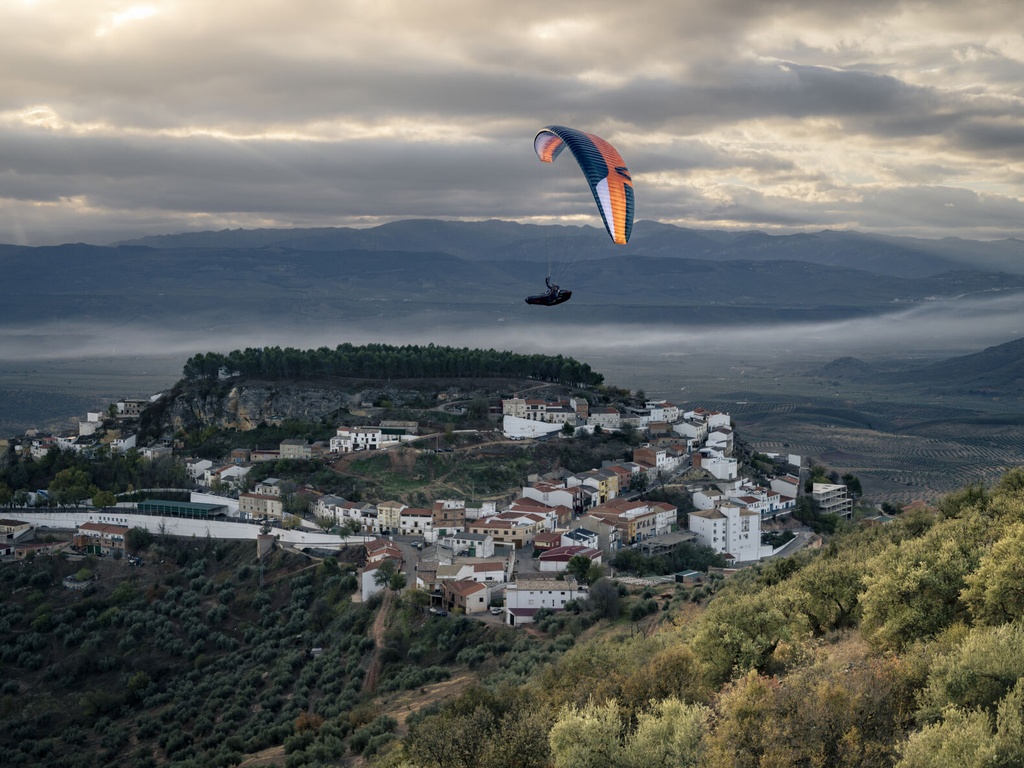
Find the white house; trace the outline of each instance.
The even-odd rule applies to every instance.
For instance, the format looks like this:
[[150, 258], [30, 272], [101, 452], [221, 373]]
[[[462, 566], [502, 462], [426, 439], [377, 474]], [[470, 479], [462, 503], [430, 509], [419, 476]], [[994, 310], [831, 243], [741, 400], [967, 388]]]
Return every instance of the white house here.
[[577, 514], [584, 509], [584, 494], [580, 487], [568, 487], [563, 483], [553, 483], [544, 481], [536, 483], [531, 486], [522, 486], [522, 497], [540, 502], [549, 507], [565, 507]]
[[123, 453], [131, 449], [136, 447], [137, 441], [137, 435], [133, 433], [134, 434], [124, 435], [113, 439], [110, 444], [110, 449], [112, 453]]
[[734, 480], [738, 475], [738, 460], [732, 457], [726, 458], [705, 448], [693, 454], [693, 466], [706, 471], [714, 477], [721, 480]]
[[713, 510], [697, 510], [688, 514], [690, 530], [694, 533], [699, 544], [710, 547], [734, 562], [758, 561], [762, 553], [761, 540], [761, 517], [759, 513], [741, 504], [726, 501]]
[[623, 546], [623, 536], [628, 534], [628, 527], [604, 516], [597, 517], [589, 515], [584, 515], [570, 523], [573, 530], [581, 529], [590, 532], [596, 533], [598, 537], [598, 542], [595, 546], [607, 553], [613, 553], [619, 551]]
[[589, 530], [585, 526], [570, 530], [561, 533], [560, 546], [580, 546], [601, 549], [601, 544], [599, 532]]
[[675, 405], [664, 400], [650, 400], [645, 403], [645, 406], [649, 411], [651, 421], [664, 422], [676, 422], [680, 417], [680, 409]]
[[102, 418], [100, 413], [96, 412], [88, 412], [85, 421], [79, 421], [78, 426], [78, 432], [79, 436], [89, 436], [95, 434], [102, 425]]
[[234, 464], [209, 469], [204, 475], [204, 483], [208, 486], [213, 486], [215, 482], [219, 482], [225, 486], [233, 488], [239, 488], [246, 475], [250, 472], [251, 468]]
[[115, 404], [118, 419], [138, 418], [150, 401], [143, 399], [124, 399], [115, 403]]
[[672, 425], [673, 432], [687, 439], [688, 445], [692, 447], [704, 445], [708, 432], [708, 427], [706, 421], [694, 419], [685, 419]]
[[589, 405], [584, 398], [570, 398], [566, 400], [550, 401], [538, 399], [525, 399], [517, 397], [502, 400], [502, 410], [503, 416], [554, 423], [560, 425], [567, 421], [575, 422], [577, 418], [586, 420], [589, 409]]
[[718, 427], [709, 431], [705, 443], [706, 446], [721, 452], [725, 455], [731, 455], [734, 445], [733, 430], [728, 427]]
[[772, 490], [777, 492], [783, 496], [788, 496], [794, 499], [799, 495], [799, 480], [797, 476], [790, 474], [772, 478], [771, 483]]
[[397, 444], [401, 441], [400, 435], [385, 431], [381, 428], [364, 426], [356, 427], [341, 426], [337, 428], [336, 435], [330, 438], [330, 452], [335, 453], [345, 453], [353, 451], [370, 450], [375, 450]]
[[379, 530], [376, 506], [363, 502], [350, 502], [339, 496], [325, 494], [317, 499], [313, 504], [312, 510], [316, 516], [331, 519], [337, 526], [351, 520], [359, 525], [360, 530], [375, 532]]
[[460, 531], [443, 540], [443, 544], [451, 548], [453, 552], [457, 554], [467, 552], [470, 556], [480, 558], [490, 558], [494, 556], [494, 541], [492, 537], [485, 534]]
[[608, 430], [618, 430], [621, 426], [621, 415], [619, 411], [613, 407], [609, 406], [597, 406], [590, 409], [589, 415], [586, 421], [587, 425], [593, 427], [599, 426], [603, 429]]
[[564, 572], [570, 560], [577, 555], [587, 557], [593, 565], [600, 565], [602, 561], [602, 553], [600, 549], [575, 545], [558, 547], [541, 553], [538, 558], [538, 570], [542, 572]]
[[625, 413], [621, 420], [623, 424], [627, 424], [633, 426], [642, 431], [646, 431], [651, 420], [651, 412], [649, 408], [625, 407]]
[[194, 482], [198, 482], [203, 479], [207, 470], [211, 469], [214, 465], [212, 460], [202, 459], [195, 461], [186, 463], [186, 471], [188, 475]]
[[737, 485], [736, 491], [728, 495], [735, 500], [748, 506], [761, 514], [762, 519], [772, 518], [780, 514], [790, 511], [795, 504], [795, 498], [787, 497], [773, 490], [754, 485], [746, 481]]
[[534, 615], [543, 607], [555, 611], [562, 610], [569, 601], [587, 597], [587, 591], [578, 587], [574, 578], [567, 576], [564, 580], [552, 579], [520, 579], [516, 582], [507, 585], [505, 595], [506, 619], [509, 624], [517, 626], [533, 622]]
[[456, 557], [451, 564], [439, 563], [436, 572], [438, 581], [451, 580], [467, 580], [482, 583], [505, 583], [510, 579], [514, 564], [514, 557], [510, 554], [508, 558], [494, 557], [487, 558], [475, 557]]
[[718, 488], [709, 487], [694, 490], [691, 495], [692, 502], [697, 509], [702, 510], [713, 509], [728, 498], [726, 494]]
[[494, 501], [465, 501], [465, 514], [466, 520], [474, 520], [493, 515], [497, 513], [497, 503]]
[[731, 418], [729, 414], [715, 411], [716, 412], [706, 412], [706, 418], [709, 430], [713, 430], [719, 427], [731, 427]]
[[446, 579], [441, 581], [442, 603], [448, 610], [467, 615], [479, 614], [487, 610], [490, 599], [490, 589], [488, 585], [470, 580], [456, 580]]
[[400, 512], [399, 519], [399, 532], [403, 535], [416, 535], [428, 537], [433, 529], [433, 510], [429, 509], [421, 508], [404, 507]]

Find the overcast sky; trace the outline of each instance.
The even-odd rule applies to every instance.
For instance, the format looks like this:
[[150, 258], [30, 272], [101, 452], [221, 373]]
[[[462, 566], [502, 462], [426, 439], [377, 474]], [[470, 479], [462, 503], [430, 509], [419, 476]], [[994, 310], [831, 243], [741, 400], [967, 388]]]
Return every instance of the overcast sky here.
[[890, 0], [666, 0], [662, 2], [433, 0], [0, 0], [0, 242], [34, 245], [78, 241], [104, 243], [145, 234], [244, 227], [365, 226], [401, 218], [502, 219], [599, 225], [592, 200], [567, 152], [553, 167], [535, 160], [532, 137], [544, 124], [565, 124], [598, 134], [615, 143], [631, 168], [639, 218], [698, 228], [757, 229], [774, 232], [835, 228], [934, 237], [998, 238], [1024, 235], [1024, 2], [1013, 0], [894, 2]]

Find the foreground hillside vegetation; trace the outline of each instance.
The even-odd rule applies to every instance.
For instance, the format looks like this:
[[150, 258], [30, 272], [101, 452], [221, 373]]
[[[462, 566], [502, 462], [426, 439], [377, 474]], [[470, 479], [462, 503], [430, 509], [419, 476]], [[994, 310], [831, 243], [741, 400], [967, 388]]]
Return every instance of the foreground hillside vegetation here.
[[750, 569], [731, 578], [702, 610], [675, 599], [642, 626], [607, 623], [534, 675], [524, 689], [481, 688], [415, 718], [408, 736], [376, 764], [382, 766], [688, 766], [901, 766], [1020, 766], [1024, 759], [1024, 471], [1015, 470], [992, 491], [970, 488], [944, 498], [937, 511], [910, 512], [894, 523], [845, 534], [820, 551]]
[[[838, 535], [820, 550], [743, 571], [709, 588], [629, 591], [606, 578], [591, 585], [591, 599], [561, 614], [542, 615], [531, 631], [426, 613], [423, 594], [413, 590], [354, 604], [355, 576], [344, 558], [318, 561], [278, 550], [259, 569], [251, 545], [133, 536], [146, 567], [134, 568], [124, 561], [37, 560], [0, 567], [0, 739], [5, 765], [373, 765], [383, 768], [581, 766], [1016, 766], [1024, 759], [1024, 471], [1016, 469], [992, 489], [968, 488], [944, 498], [936, 509], [907, 512], [894, 522]], [[62, 588], [64, 577], [89, 582], [84, 592]]]
[[[87, 558], [79, 561], [39, 559], [0, 566], [0, 694], [0, 747], [5, 765], [60, 766], [128, 765], [229, 766], [250, 758], [283, 765], [335, 764], [345, 755], [372, 755], [393, 737], [399, 722], [379, 698], [449, 680], [455, 671], [498, 655], [516, 668], [505, 672], [513, 680], [566, 646], [465, 619], [432, 617], [415, 591], [395, 601], [391, 594], [365, 604], [352, 602], [357, 583], [350, 566], [334, 558], [318, 561], [279, 550], [256, 565], [254, 544], [154, 538], [135, 530], [132, 543], [146, 565], [134, 568], [127, 560]], [[81, 590], [66, 589], [65, 582], [87, 585]], [[375, 618], [387, 618], [387, 624], [375, 628]]]

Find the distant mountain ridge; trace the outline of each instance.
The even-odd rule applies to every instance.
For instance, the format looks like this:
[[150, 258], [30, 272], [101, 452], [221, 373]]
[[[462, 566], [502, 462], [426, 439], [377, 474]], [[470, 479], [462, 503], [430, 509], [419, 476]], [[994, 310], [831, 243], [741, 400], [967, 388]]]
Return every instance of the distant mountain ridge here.
[[834, 380], [846, 380], [860, 382], [876, 381], [880, 384], [925, 383], [932, 389], [954, 392], [969, 392], [974, 394], [1019, 395], [1024, 394], [1024, 338], [985, 348], [980, 352], [959, 356], [922, 366], [895, 371], [851, 357], [842, 357], [809, 371], [807, 375]]
[[298, 250], [440, 251], [471, 260], [500, 260], [597, 259], [615, 256], [641, 256], [709, 260], [800, 261], [867, 271], [876, 274], [912, 278], [933, 276], [952, 271], [979, 271], [1024, 274], [1024, 241], [1013, 239], [987, 242], [956, 239], [933, 240], [825, 230], [812, 234], [772, 235], [756, 231], [734, 232], [690, 229], [649, 221], [637, 221], [629, 245], [613, 245], [602, 230], [595, 227], [520, 224], [506, 221], [462, 222], [424, 219], [398, 221], [366, 229], [334, 228], [228, 230], [145, 237], [113, 245], [140, 245], [156, 248], [244, 248], [275, 247]]
[[[597, 228], [529, 225], [501, 221], [465, 222], [407, 220], [365, 229], [236, 230], [150, 237], [109, 246], [74, 244], [49, 247], [0, 246], [8, 324], [60, 321], [159, 324], [167, 329], [332, 324], [430, 328], [446, 321], [460, 327], [483, 327], [498, 322], [591, 323], [656, 323], [668, 325], [758, 325], [831, 321], [883, 315], [925, 302], [1008, 292], [1024, 293], [1024, 242], [919, 241], [840, 232], [788, 236], [691, 230], [653, 222], [638, 222], [629, 246], [616, 246]], [[547, 273], [574, 293], [572, 301], [554, 310], [540, 311], [523, 303], [524, 297], [542, 290]]]
[[897, 379], [905, 381], [916, 376], [920, 379], [937, 383], [940, 387], [968, 389], [975, 392], [991, 392], [995, 394], [1024, 394], [1024, 339], [1017, 339], [1000, 345], [987, 347], [980, 352], [953, 358], [931, 364], [922, 368], [896, 375]]

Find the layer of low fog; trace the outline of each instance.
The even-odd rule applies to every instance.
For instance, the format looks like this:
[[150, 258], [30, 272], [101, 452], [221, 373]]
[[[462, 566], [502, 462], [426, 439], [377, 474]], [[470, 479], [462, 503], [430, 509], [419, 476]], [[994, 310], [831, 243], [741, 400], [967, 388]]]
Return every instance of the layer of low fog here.
[[964, 354], [1016, 339], [1024, 330], [1019, 297], [997, 296], [986, 300], [934, 301], [883, 316], [818, 324], [778, 324], [762, 326], [674, 326], [653, 322], [649, 324], [583, 325], [546, 322], [562, 308], [543, 308], [528, 315], [497, 317], [485, 322], [467, 323], [459, 315], [408, 318], [392, 325], [382, 316], [357, 324], [285, 327], [278, 320], [260, 329], [248, 323], [188, 330], [148, 327], [144, 325], [117, 326], [56, 324], [0, 329], [0, 362], [73, 360], [87, 358], [178, 358], [177, 371], [186, 358], [198, 352], [278, 345], [300, 348], [332, 347], [340, 343], [429, 344], [505, 349], [527, 353], [564, 354], [589, 363], [589, 357], [613, 357], [643, 365], [664, 356], [710, 356], [724, 359], [749, 358], [786, 363], [827, 360], [849, 355], [867, 360], [940, 358]]

